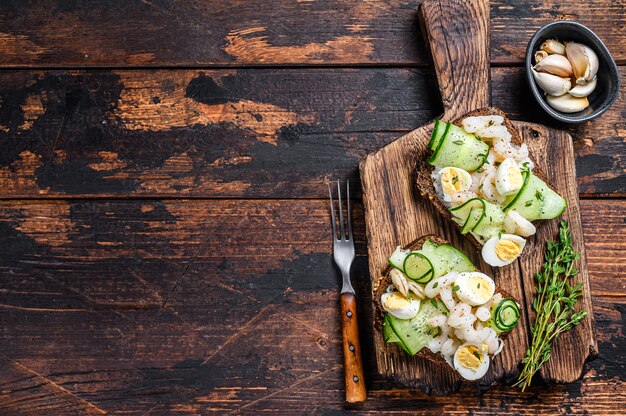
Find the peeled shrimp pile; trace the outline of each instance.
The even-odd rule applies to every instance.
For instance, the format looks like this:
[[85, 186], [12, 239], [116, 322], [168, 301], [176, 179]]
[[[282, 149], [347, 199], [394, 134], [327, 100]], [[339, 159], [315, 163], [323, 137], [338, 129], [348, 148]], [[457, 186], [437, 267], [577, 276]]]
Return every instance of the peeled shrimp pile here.
[[[511, 158], [515, 160], [520, 168], [532, 170], [535, 164], [530, 160], [527, 144], [517, 146], [511, 142], [512, 136], [507, 127], [503, 125], [504, 120], [502, 116], [496, 115], [489, 115], [485, 116], [466, 117], [462, 122], [463, 129], [474, 134], [490, 146], [490, 152], [484, 165], [475, 172], [471, 173], [472, 185], [469, 190], [455, 193], [451, 198], [450, 206], [459, 206], [470, 199], [479, 197], [494, 203], [500, 204], [505, 201], [505, 196], [499, 194], [495, 185], [496, 173], [497, 169], [496, 164], [507, 158]], [[433, 180], [436, 190], [441, 193], [437, 186], [436, 173], [439, 169], [435, 169], [433, 173]]]
[[482, 305], [474, 307], [460, 301], [454, 290], [454, 284], [459, 275], [455, 271], [430, 281], [424, 288], [424, 294], [430, 298], [440, 299], [449, 311], [449, 315], [442, 314], [429, 318], [428, 325], [440, 328], [439, 335], [429, 342], [428, 347], [433, 353], [441, 353], [448, 363], [452, 365], [452, 359], [458, 347], [466, 342], [485, 344], [490, 355], [494, 356], [500, 353], [503, 347], [503, 342], [495, 331], [488, 327], [484, 327], [483, 323], [491, 318], [490, 307], [494, 304], [498, 304], [502, 299], [502, 295], [496, 293], [489, 301]]

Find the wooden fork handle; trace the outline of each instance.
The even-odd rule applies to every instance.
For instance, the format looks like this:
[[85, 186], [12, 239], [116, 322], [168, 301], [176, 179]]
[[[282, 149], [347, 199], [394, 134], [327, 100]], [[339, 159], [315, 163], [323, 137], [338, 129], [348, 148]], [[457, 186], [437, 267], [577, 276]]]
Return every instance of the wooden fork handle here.
[[357, 308], [355, 294], [347, 293], [342, 293], [341, 298], [342, 327], [345, 377], [346, 395], [346, 401], [351, 403], [358, 402], [366, 401], [366, 392], [361, 353], [357, 315]]

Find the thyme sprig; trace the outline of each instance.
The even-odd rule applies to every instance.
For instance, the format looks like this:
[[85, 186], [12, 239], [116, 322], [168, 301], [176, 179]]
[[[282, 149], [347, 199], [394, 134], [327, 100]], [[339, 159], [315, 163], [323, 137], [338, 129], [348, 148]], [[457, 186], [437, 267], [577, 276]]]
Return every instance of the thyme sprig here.
[[570, 285], [569, 280], [580, 272], [574, 267], [574, 263], [581, 255], [572, 247], [572, 240], [567, 221], [560, 221], [558, 241], [547, 242], [543, 269], [534, 277], [537, 284], [537, 293], [533, 301], [532, 307], [536, 314], [536, 318], [531, 328], [532, 341], [531, 346], [527, 349], [522, 363], [523, 367], [515, 386], [521, 387], [523, 392], [531, 383], [534, 374], [541, 369], [542, 365], [550, 359], [552, 346], [560, 334], [568, 331], [582, 321], [588, 313], [585, 311], [576, 312], [574, 307], [577, 299], [581, 297], [583, 284]]

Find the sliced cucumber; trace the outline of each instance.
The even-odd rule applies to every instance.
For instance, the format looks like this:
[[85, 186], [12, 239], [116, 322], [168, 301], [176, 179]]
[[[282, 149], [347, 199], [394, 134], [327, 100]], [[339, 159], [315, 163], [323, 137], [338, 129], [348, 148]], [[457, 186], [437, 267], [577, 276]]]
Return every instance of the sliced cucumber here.
[[489, 327], [496, 331], [498, 334], [512, 330], [518, 323], [521, 313], [517, 304], [513, 299], [505, 298], [497, 304], [493, 304], [490, 309], [491, 314], [491, 318], [482, 324], [486, 327]]
[[402, 350], [411, 355], [411, 353], [407, 347], [400, 339], [395, 332], [393, 328], [391, 323], [391, 319], [397, 319], [390, 314], [386, 314], [384, 318], [383, 323], [383, 337], [386, 343], [395, 343], [400, 346]]
[[519, 320], [520, 314], [520, 310], [516, 302], [511, 299], [503, 299], [495, 309], [493, 315], [492, 315], [495, 326], [503, 332], [507, 332], [513, 329], [516, 325]]
[[475, 226], [472, 230], [473, 233], [482, 237], [487, 240], [501, 232], [503, 226], [505, 215], [502, 209], [499, 205], [484, 200], [484, 210], [483, 214]]
[[428, 146], [431, 150], [435, 150], [439, 143], [441, 139], [444, 135], [449, 126], [449, 123], [443, 122], [440, 120], [436, 119], [435, 124]]
[[387, 343], [395, 343], [400, 342], [400, 340], [393, 330], [389, 321], [388, 317], [393, 315], [388, 314], [384, 316], [383, 325], [382, 329], [384, 341]]
[[469, 172], [475, 171], [482, 166], [489, 152], [489, 145], [483, 142], [474, 135], [469, 133], [457, 126], [449, 124], [433, 153], [427, 161], [431, 164], [437, 166], [449, 166], [461, 168]]
[[465, 254], [451, 245], [443, 244], [437, 247], [437, 256], [445, 261], [447, 271], [441, 275], [445, 274], [452, 271], [461, 273], [462, 272], [474, 271], [476, 268]]
[[450, 210], [453, 215], [453, 220], [462, 226], [462, 235], [471, 232], [475, 236], [480, 236], [482, 240], [486, 240], [491, 237], [498, 234], [501, 230], [503, 225], [505, 215], [500, 206], [480, 198], [474, 198], [467, 201], [462, 205]]
[[438, 245], [432, 242], [432, 241], [427, 239], [423, 244], [421, 250], [425, 255], [432, 254]]
[[477, 224], [483, 217], [485, 212], [484, 208], [478, 207], [474, 207], [476, 208], [472, 208], [467, 219], [463, 225], [461, 232], [463, 235], [474, 229]]
[[548, 186], [544, 194], [543, 205], [538, 219], [551, 219], [556, 218], [562, 214], [567, 207], [567, 203], [566, 199], [561, 196], [550, 188]]
[[454, 221], [461, 225], [465, 224], [473, 208], [484, 208], [484, 200], [480, 198], [472, 198], [461, 205], [457, 207], [451, 208], [450, 211], [452, 213]]
[[391, 327], [408, 353], [414, 355], [427, 345], [433, 339], [436, 334], [436, 329], [427, 324], [429, 318], [442, 313], [441, 309], [429, 302], [422, 302], [417, 316], [410, 320], [401, 320], [391, 315], [387, 315]]
[[391, 256], [388, 261], [392, 266], [402, 271], [404, 271], [403, 265], [404, 265], [405, 258], [410, 254], [410, 250], [408, 250], [402, 249], [399, 245]]
[[424, 280], [428, 274], [432, 274], [433, 266], [430, 260], [423, 254], [418, 251], [417, 252], [413, 252], [406, 256], [403, 265], [403, 269], [407, 277], [413, 280], [420, 281]]
[[552, 219], [560, 216], [566, 207], [566, 200], [552, 190], [545, 182], [530, 172], [526, 171], [522, 173], [524, 177], [524, 182], [521, 189], [509, 203], [504, 208], [505, 212], [512, 209], [516, 211], [525, 218], [530, 221], [542, 219]]

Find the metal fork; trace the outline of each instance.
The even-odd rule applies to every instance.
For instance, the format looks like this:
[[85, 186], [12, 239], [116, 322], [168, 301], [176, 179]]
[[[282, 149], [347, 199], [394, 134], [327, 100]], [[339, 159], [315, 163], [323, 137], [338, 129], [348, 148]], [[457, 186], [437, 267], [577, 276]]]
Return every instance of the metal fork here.
[[355, 293], [350, 280], [350, 269], [355, 257], [355, 252], [351, 220], [349, 188], [349, 181], [346, 186], [347, 220], [347, 236], [344, 220], [340, 183], [337, 182], [339, 221], [339, 231], [337, 227], [333, 199], [332, 189], [329, 182], [329, 191], [331, 212], [333, 243], [333, 257], [342, 274], [343, 281], [341, 293], [342, 328], [346, 393], [346, 402], [363, 402], [366, 398], [366, 393], [360, 346]]

